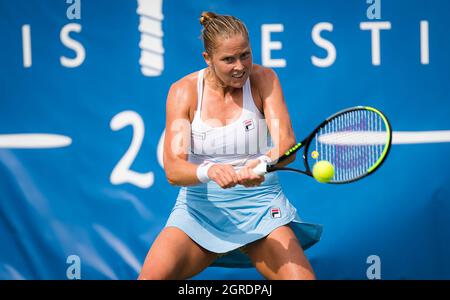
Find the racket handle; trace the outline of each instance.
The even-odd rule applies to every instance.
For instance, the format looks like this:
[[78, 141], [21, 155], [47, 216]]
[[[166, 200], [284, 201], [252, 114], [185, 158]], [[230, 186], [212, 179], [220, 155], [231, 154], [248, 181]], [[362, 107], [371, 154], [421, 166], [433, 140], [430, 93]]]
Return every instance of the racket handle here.
[[260, 162], [253, 170], [254, 173], [259, 176], [265, 175], [267, 172], [267, 163], [265, 162]]

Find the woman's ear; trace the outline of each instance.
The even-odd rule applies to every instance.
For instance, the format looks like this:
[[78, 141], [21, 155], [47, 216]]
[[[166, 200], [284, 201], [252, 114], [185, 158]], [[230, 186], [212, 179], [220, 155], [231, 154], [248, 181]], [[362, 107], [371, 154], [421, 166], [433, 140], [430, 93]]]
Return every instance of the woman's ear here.
[[205, 51], [201, 53], [203, 54], [202, 55], [205, 61], [208, 66], [211, 66], [211, 58], [207, 52]]

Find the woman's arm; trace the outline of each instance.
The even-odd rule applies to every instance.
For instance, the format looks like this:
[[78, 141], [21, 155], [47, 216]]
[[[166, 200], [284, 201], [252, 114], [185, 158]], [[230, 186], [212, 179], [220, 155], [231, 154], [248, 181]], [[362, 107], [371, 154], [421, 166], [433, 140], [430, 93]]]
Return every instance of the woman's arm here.
[[200, 182], [197, 177], [196, 172], [198, 166], [187, 161], [190, 144], [190, 135], [191, 131], [189, 115], [190, 106], [194, 103], [192, 100], [195, 95], [187, 81], [182, 79], [172, 85], [167, 96], [166, 109], [166, 127], [164, 141], [163, 163], [167, 179], [170, 184], [184, 186], [199, 184]]
[[[274, 71], [268, 68], [258, 66], [256, 70], [256, 74], [255, 78], [257, 82], [258, 91], [261, 99], [264, 114], [269, 131], [271, 135], [274, 146], [266, 155], [272, 160], [276, 160], [285, 152], [295, 144], [295, 138], [286, 104], [284, 98], [279, 80]], [[239, 178], [239, 183], [247, 187], [257, 186], [261, 184], [265, 176], [259, 176], [250, 171], [261, 162], [258, 160], [250, 160], [245, 167], [240, 170], [238, 174]], [[295, 160], [295, 154], [284, 161], [278, 164], [278, 166], [284, 166]]]
[[[196, 91], [196, 85], [188, 81], [188, 79], [183, 79], [172, 85], [168, 94], [166, 109], [166, 126], [164, 142], [164, 149], [163, 160], [165, 173], [169, 183], [173, 185], [184, 186], [195, 185], [201, 183], [197, 176], [198, 165], [187, 162], [190, 149], [191, 135], [191, 125], [189, 115], [190, 107], [196, 104], [194, 100], [197, 96]], [[238, 178], [236, 173], [231, 165], [223, 164], [213, 164], [207, 171], [207, 176], [223, 188], [229, 188], [235, 186], [238, 182]]]
[[[262, 101], [265, 118], [273, 140], [274, 146], [266, 155], [275, 160], [292, 147], [296, 142], [289, 114], [282, 91], [280, 82], [276, 74], [272, 69], [261, 67], [261, 76], [259, 76], [259, 90]], [[295, 154], [290, 157], [278, 165], [280, 166], [284, 166], [294, 161], [295, 159]]]

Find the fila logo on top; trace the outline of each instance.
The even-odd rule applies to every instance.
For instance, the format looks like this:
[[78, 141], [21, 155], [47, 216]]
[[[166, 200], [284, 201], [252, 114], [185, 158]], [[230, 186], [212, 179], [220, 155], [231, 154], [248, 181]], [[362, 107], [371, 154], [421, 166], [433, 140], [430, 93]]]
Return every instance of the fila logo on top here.
[[250, 131], [250, 130], [254, 129], [254, 123], [253, 119], [248, 119], [244, 121], [243, 120], [243, 124], [244, 126], [246, 131]]
[[270, 214], [272, 218], [281, 218], [281, 210], [278, 208], [274, 208], [276, 207], [272, 208], [271, 207]]

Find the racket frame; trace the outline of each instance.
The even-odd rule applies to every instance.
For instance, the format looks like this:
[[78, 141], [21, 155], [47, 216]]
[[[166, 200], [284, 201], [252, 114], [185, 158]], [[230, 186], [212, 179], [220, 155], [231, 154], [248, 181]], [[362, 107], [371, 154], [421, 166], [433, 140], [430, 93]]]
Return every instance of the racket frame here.
[[[341, 184], [353, 182], [363, 178], [373, 173], [383, 164], [389, 153], [392, 142], [392, 128], [390, 123], [386, 116], [379, 110], [368, 106], [357, 106], [345, 109], [344, 109], [330, 116], [321, 123], [303, 140], [293, 146], [287, 151], [277, 160], [270, 164], [268, 164], [266, 168], [267, 172], [279, 171], [280, 170], [298, 172], [313, 177], [310, 166], [308, 162], [308, 152], [311, 142], [319, 131], [334, 119], [341, 115], [354, 111], [363, 110], [368, 110], [376, 113], [381, 116], [386, 128], [387, 133], [387, 138], [385, 146], [382, 153], [375, 164], [370, 167], [364, 174], [349, 180], [341, 181], [330, 181], [329, 184]], [[301, 149], [303, 147], [303, 159], [305, 170], [295, 169], [297, 168], [281, 167], [277, 167], [276, 165], [285, 160]]]

